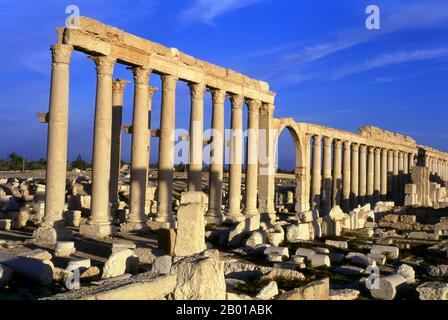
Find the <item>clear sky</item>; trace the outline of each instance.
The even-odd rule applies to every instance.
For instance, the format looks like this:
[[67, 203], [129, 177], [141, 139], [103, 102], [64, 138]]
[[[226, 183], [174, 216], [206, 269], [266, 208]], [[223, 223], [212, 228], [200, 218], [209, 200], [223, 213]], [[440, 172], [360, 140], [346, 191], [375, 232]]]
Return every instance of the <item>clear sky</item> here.
[[[268, 81], [277, 94], [275, 117], [290, 117], [302, 122], [310, 122], [352, 131], [363, 125], [373, 125], [389, 130], [410, 135], [420, 143], [448, 151], [448, 0], [412, 0], [148, 0], [123, 1], [105, 0], [72, 0], [10, 1], [0, 0], [0, 33], [2, 37], [0, 55], [0, 134], [1, 139], [0, 158], [14, 151], [33, 159], [45, 158], [47, 126], [38, 123], [35, 113], [48, 111], [51, 59], [49, 48], [56, 40], [55, 28], [65, 25], [67, 5], [78, 5], [81, 14], [95, 19], [210, 62], [239, 71], [257, 79]], [[69, 158], [74, 159], [78, 153], [90, 161], [93, 141], [93, 117], [95, 98], [95, 71], [93, 63], [80, 53], [75, 53], [72, 57], [70, 87]], [[177, 127], [188, 128], [189, 100], [187, 85], [181, 82], [177, 95]], [[281, 138], [280, 167], [291, 167], [294, 161], [292, 142], [286, 131]], [[371, 3], [380, 7], [381, 30], [367, 30], [365, 9]], [[128, 86], [125, 94], [124, 123], [130, 123], [132, 116], [132, 86]], [[155, 95], [152, 128], [159, 127], [160, 92]], [[116, 77], [132, 80], [131, 73], [123, 66], [116, 66]], [[130, 147], [130, 136], [124, 136], [123, 159], [129, 161]], [[206, 127], [211, 125], [210, 95], [207, 95], [205, 115]], [[157, 140], [152, 139], [151, 161], [156, 162]], [[155, 75], [150, 79], [153, 85], [160, 86], [159, 77]], [[226, 122], [229, 127], [229, 109], [227, 105]]]

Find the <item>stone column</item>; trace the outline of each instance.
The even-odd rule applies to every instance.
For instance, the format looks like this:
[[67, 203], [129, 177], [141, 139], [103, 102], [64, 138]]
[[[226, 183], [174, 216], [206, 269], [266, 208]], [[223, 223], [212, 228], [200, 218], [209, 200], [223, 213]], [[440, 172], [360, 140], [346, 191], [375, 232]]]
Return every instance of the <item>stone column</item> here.
[[358, 205], [359, 180], [359, 144], [353, 142], [352, 146], [352, 150], [351, 171], [351, 208], [356, 208]]
[[203, 156], [203, 120], [204, 96], [206, 87], [205, 84], [189, 83], [190, 90], [191, 102], [190, 124], [189, 139], [189, 160], [188, 183], [188, 191], [201, 191]]
[[312, 178], [311, 193], [311, 197], [312, 209], [320, 210], [321, 206], [320, 207], [321, 197], [321, 182], [322, 178], [321, 169], [321, 136], [315, 135], [313, 137], [313, 143]]
[[393, 150], [388, 150], [387, 170], [387, 189], [388, 193], [387, 196], [387, 200], [392, 201], [394, 200], [394, 176], [393, 172], [394, 164], [394, 154]]
[[341, 148], [342, 144], [341, 140], [334, 140], [334, 149], [333, 156], [334, 154], [333, 169], [333, 177], [332, 202], [332, 206], [341, 206], [342, 186], [342, 153]]
[[398, 199], [399, 204], [403, 204], [401, 203], [404, 202], [404, 157], [403, 152], [399, 152], [399, 178]]
[[110, 168], [110, 159], [112, 124], [112, 85], [113, 81], [112, 77], [116, 59], [108, 56], [99, 56], [90, 58], [95, 62], [97, 71], [97, 85], [94, 130], [92, 176], [91, 215], [86, 225], [81, 225], [80, 230], [81, 235], [100, 238], [108, 236], [115, 232], [115, 228], [111, 222], [109, 198]]
[[120, 173], [121, 161], [122, 124], [122, 120], [123, 100], [124, 90], [128, 82], [129, 81], [117, 79], [113, 80], [112, 99], [112, 122], [111, 145], [111, 169], [110, 173], [109, 196], [111, 205], [114, 210], [118, 209], [119, 198], [118, 193], [118, 189]]
[[343, 167], [342, 184], [343, 182], [342, 191], [342, 210], [347, 213], [350, 211], [350, 197], [351, 175], [351, 155], [350, 151], [351, 147], [351, 141], [344, 141], [343, 146]]
[[130, 231], [147, 229], [145, 209], [146, 195], [148, 176], [149, 154], [149, 143], [150, 135], [149, 131], [148, 102], [148, 86], [151, 69], [144, 67], [137, 67], [132, 69], [134, 77], [134, 101], [132, 131], [131, 174], [130, 184], [129, 215], [126, 224], [122, 225], [121, 231]]
[[381, 180], [381, 149], [379, 148], [375, 148], [375, 158], [374, 163], [375, 161], [374, 168], [374, 191], [373, 206], [376, 202], [380, 201]]
[[63, 214], [65, 206], [65, 195], [67, 160], [68, 128], [69, 83], [69, 66], [73, 47], [69, 45], [58, 44], [51, 46], [52, 56], [51, 86], [50, 91], [49, 113], [47, 145], [46, 191], [45, 196], [45, 211], [44, 222], [35, 232], [34, 237], [39, 240], [44, 239], [52, 243], [56, 242], [57, 238], [61, 238], [54, 227], [60, 230], [63, 226]]
[[158, 169], [158, 211], [157, 216], [154, 220], [159, 223], [161, 228], [170, 228], [174, 226], [174, 220], [172, 208], [173, 190], [174, 155], [174, 144], [176, 89], [178, 78], [172, 75], [161, 75], [162, 85], [162, 93], [161, 110], [160, 127], [159, 146]]
[[211, 90], [213, 103], [212, 110], [212, 125], [211, 144], [210, 161], [209, 184], [209, 208], [206, 217], [206, 221], [211, 224], [221, 224], [224, 220], [224, 216], [221, 209], [222, 201], [223, 170], [224, 148], [224, 105], [226, 93], [224, 90], [218, 89]]
[[382, 149], [381, 152], [381, 176], [380, 197], [381, 201], [385, 201], [387, 196], [388, 190], [388, 153], [387, 149]]
[[[275, 221], [276, 217], [276, 213], [274, 204], [275, 190], [275, 153], [276, 139], [278, 139], [278, 135], [277, 131], [274, 127], [273, 120], [274, 106], [273, 104], [263, 103], [260, 108], [259, 137], [259, 164], [258, 193], [258, 207], [262, 219], [266, 221]], [[297, 201], [296, 208], [300, 212], [309, 210], [309, 193], [306, 192], [307, 196], [306, 201]], [[308, 173], [305, 177], [309, 177]]]
[[374, 155], [375, 149], [373, 146], [369, 146], [368, 149], [368, 163], [367, 168], [368, 166], [367, 181], [367, 203], [369, 203], [373, 204], [374, 186]]
[[[404, 165], [403, 169], [404, 177], [404, 184], [407, 184], [409, 181], [409, 155], [408, 153], [404, 153], [404, 157], [403, 161], [404, 161], [403, 165]], [[403, 187], [403, 193], [404, 191], [404, 185]]]
[[394, 150], [393, 153], [393, 192], [394, 196], [393, 198], [397, 205], [398, 205], [399, 195], [399, 162], [398, 153], [400, 153], [396, 150]]
[[323, 137], [323, 175], [322, 198], [321, 202], [322, 210], [322, 216], [329, 214], [331, 207], [331, 202], [332, 198], [331, 194], [332, 184], [332, 170], [331, 166], [332, 142], [333, 139], [329, 137]]
[[261, 102], [256, 100], [248, 99], [246, 101], [249, 110], [248, 115], [248, 130], [247, 155], [246, 174], [245, 178], [246, 182], [245, 207], [245, 214], [247, 218], [260, 215], [257, 208], [258, 182], [258, 164], [259, 140], [258, 142], [259, 134], [259, 113]]
[[367, 147], [366, 145], [362, 145], [360, 146], [359, 167], [359, 175], [360, 179], [359, 180], [359, 204], [363, 205], [366, 204], [367, 182]]
[[228, 203], [227, 219], [232, 222], [239, 222], [245, 219], [243, 214], [241, 212], [241, 199], [242, 155], [243, 151], [242, 138], [243, 135], [242, 130], [242, 119], [243, 121], [242, 107], [244, 99], [242, 95], [231, 95], [231, 110], [231, 131], [232, 133], [230, 149], [230, 160], [231, 162], [230, 167]]

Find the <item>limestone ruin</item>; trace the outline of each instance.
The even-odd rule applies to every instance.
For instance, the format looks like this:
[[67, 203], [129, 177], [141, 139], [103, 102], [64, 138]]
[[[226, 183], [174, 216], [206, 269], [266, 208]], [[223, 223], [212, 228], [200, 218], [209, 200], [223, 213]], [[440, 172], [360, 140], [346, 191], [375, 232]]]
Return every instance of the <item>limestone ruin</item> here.
[[[399, 297], [448, 300], [448, 153], [418, 144], [410, 137], [369, 126], [362, 127], [355, 133], [274, 116], [275, 95], [266, 83], [209, 63], [86, 17], [80, 17], [80, 28], [57, 28], [58, 42], [51, 46], [52, 66], [49, 112], [37, 114], [40, 121], [48, 124], [46, 179], [15, 177], [1, 178], [0, 186], [0, 293], [15, 299], [163, 299], [352, 300], [360, 297], [391, 300]], [[71, 55], [74, 50], [87, 54], [96, 66], [97, 78], [92, 172], [67, 173], [69, 77]], [[189, 84], [191, 99], [189, 143], [190, 156], [187, 175], [175, 172], [173, 158], [176, 109], [176, 86], [180, 80]], [[277, 139], [286, 128], [292, 136], [295, 146], [295, 175], [276, 174]], [[132, 126], [122, 124], [123, 98], [129, 81], [113, 78], [116, 63], [127, 65], [133, 74], [134, 98]], [[150, 76], [160, 75], [162, 82], [160, 128], [151, 128], [148, 113], [152, 109], [152, 97], [159, 89], [149, 85]], [[230, 163], [228, 173], [224, 169], [224, 103], [227, 98], [231, 103]], [[121, 129], [132, 135], [132, 160], [129, 168], [121, 167]], [[205, 140], [203, 113], [206, 89], [212, 93], [212, 137]], [[159, 138], [158, 170], [149, 171], [150, 137]], [[243, 110], [248, 107], [247, 154], [243, 154]], [[376, 287], [368, 290], [369, 270], [372, 266], [381, 274]], [[210, 145], [212, 162], [207, 173], [203, 167], [204, 145]], [[23, 279], [40, 289], [33, 294], [26, 288]]]

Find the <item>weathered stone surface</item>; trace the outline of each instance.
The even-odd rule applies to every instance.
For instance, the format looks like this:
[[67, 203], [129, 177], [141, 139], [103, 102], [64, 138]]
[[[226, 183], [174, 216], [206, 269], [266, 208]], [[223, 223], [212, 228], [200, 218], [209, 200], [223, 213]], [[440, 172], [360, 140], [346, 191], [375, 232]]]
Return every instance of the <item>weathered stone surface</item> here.
[[247, 247], [251, 247], [254, 248], [265, 243], [266, 241], [267, 236], [266, 232], [262, 231], [255, 231], [253, 232], [252, 232], [248, 239], [247, 239], [245, 244]]
[[250, 300], [255, 300], [249, 296], [241, 294], [231, 293], [233, 292], [227, 292], [226, 295], [226, 300], [233, 301]]
[[310, 261], [312, 269], [313, 268], [324, 267], [330, 267], [331, 264], [329, 256], [324, 254], [316, 254], [312, 256], [311, 257]]
[[44, 261], [27, 257], [17, 256], [12, 254], [4, 253], [0, 253], [0, 264], [8, 267], [18, 274], [34, 282], [36, 282], [45, 286], [50, 285], [53, 281], [53, 269], [54, 267], [50, 260], [46, 260]]
[[129, 250], [125, 250], [119, 251], [111, 255], [107, 262], [105, 264], [103, 271], [102, 278], [105, 279], [114, 277], [122, 275], [126, 273], [130, 273], [133, 274], [137, 272], [139, 261], [138, 257], [133, 251], [128, 249]]
[[340, 290], [330, 290], [329, 296], [329, 300], [356, 300], [359, 296], [360, 292], [358, 290], [350, 289], [342, 289]]
[[272, 247], [268, 247], [264, 250], [264, 254], [269, 256], [270, 255], [277, 255], [281, 256], [285, 258], [289, 258], [289, 252], [288, 248], [284, 247], [280, 247], [270, 246]]
[[378, 288], [372, 288], [370, 291], [373, 298], [381, 300], [393, 300], [396, 296], [397, 292], [407, 283], [406, 279], [402, 276], [398, 274], [388, 276], [379, 278], [379, 283]]
[[422, 300], [448, 300], [448, 285], [447, 283], [439, 282], [427, 282], [417, 287], [417, 290], [419, 294], [419, 299]]
[[307, 285], [285, 293], [278, 295], [277, 298], [279, 300], [329, 300], [329, 280], [330, 279], [326, 278], [321, 280], [315, 281], [308, 284]]
[[397, 259], [399, 255], [399, 248], [391, 246], [373, 245], [371, 249], [370, 253], [375, 254], [384, 255], [388, 258], [393, 259]]
[[291, 243], [296, 243], [302, 241], [311, 240], [310, 233], [309, 224], [307, 223], [301, 223], [297, 225], [291, 225], [286, 228], [286, 241], [290, 242]]
[[414, 269], [410, 266], [405, 264], [402, 264], [397, 271], [397, 273], [405, 278], [408, 284], [412, 284], [415, 283], [415, 273]]
[[176, 285], [176, 275], [165, 275], [161, 276], [148, 272], [125, 279], [114, 281], [106, 281], [101, 284], [65, 293], [59, 294], [49, 298], [41, 299], [44, 300], [162, 300], [174, 290]]
[[356, 276], [364, 273], [366, 271], [362, 268], [361, 268], [349, 265], [342, 265], [333, 269], [333, 272], [345, 275], [352, 276]]
[[50, 260], [52, 259], [52, 255], [47, 251], [40, 249], [36, 249], [23, 253], [19, 254], [19, 256], [21, 256], [36, 259], [45, 261], [46, 260]]
[[237, 224], [230, 232], [228, 236], [228, 241], [230, 246], [236, 247], [240, 245], [244, 237], [248, 235], [251, 231], [254, 231], [259, 229], [260, 225], [259, 218], [257, 223], [257, 219], [245, 219]]
[[346, 241], [341, 241], [329, 240], [325, 240], [325, 243], [326, 245], [341, 249], [348, 249], [348, 242]]
[[200, 254], [185, 258], [173, 264], [170, 273], [176, 275], [177, 279], [177, 283], [172, 295], [173, 300], [224, 300], [226, 297], [226, 285], [224, 275], [224, 264], [220, 259], [218, 250], [207, 250]]
[[427, 270], [430, 275], [434, 277], [448, 277], [448, 265], [435, 265], [433, 266], [429, 266]]
[[176, 230], [174, 229], [163, 229], [163, 228], [158, 230], [158, 248], [166, 251], [168, 255], [173, 256], [174, 256], [174, 249], [176, 241], [176, 235], [177, 237]]
[[262, 300], [267, 300], [271, 299], [275, 296], [278, 295], [279, 292], [277, 284], [275, 281], [271, 281], [257, 294], [256, 298]]
[[205, 248], [205, 219], [204, 217], [206, 208], [205, 207], [205, 196], [200, 192], [187, 192], [182, 195], [183, 199], [177, 213], [177, 234], [174, 249], [174, 256], [190, 256], [202, 252]]
[[76, 251], [75, 245], [74, 242], [66, 241], [60, 241], [58, 242], [57, 242], [55, 250], [55, 256], [58, 257], [67, 257], [75, 253]]
[[152, 268], [151, 270], [155, 273], [160, 274], [169, 274], [172, 266], [173, 258], [170, 256], [166, 255], [166, 256], [157, 257], [153, 263]]

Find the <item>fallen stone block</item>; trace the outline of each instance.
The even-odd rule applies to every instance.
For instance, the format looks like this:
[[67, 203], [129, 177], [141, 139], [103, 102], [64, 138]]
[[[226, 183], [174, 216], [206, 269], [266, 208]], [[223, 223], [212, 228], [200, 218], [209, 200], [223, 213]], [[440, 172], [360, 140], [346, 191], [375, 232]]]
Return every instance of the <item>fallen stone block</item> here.
[[270, 246], [272, 247], [268, 247], [264, 250], [264, 254], [269, 256], [270, 255], [278, 255], [287, 258], [289, 258], [289, 252], [288, 248], [284, 247], [280, 247]]
[[324, 279], [312, 282], [304, 286], [282, 294], [278, 295], [276, 299], [279, 300], [329, 300], [329, 278]]
[[415, 277], [415, 273], [414, 269], [410, 266], [405, 264], [402, 264], [397, 271], [397, 273], [405, 278], [407, 282], [407, 284], [413, 284], [416, 282]]
[[172, 266], [173, 260], [172, 256], [166, 255], [165, 256], [157, 257], [153, 263], [151, 271], [158, 274], [169, 274]]
[[267, 238], [267, 235], [265, 231], [254, 231], [254, 233], [253, 231], [247, 240], [246, 239], [245, 245], [248, 247], [254, 248], [265, 243]]
[[358, 290], [350, 289], [342, 289], [338, 290], [330, 290], [329, 296], [329, 300], [335, 300], [339, 301], [339, 300], [343, 301], [344, 300], [356, 300], [359, 296], [360, 292]]
[[275, 281], [271, 281], [257, 294], [256, 298], [262, 300], [269, 300], [273, 298], [275, 296], [279, 294], [279, 292], [277, 284]]
[[1, 219], [0, 222], [0, 230], [8, 231], [11, 230], [12, 221], [9, 219]]
[[68, 241], [60, 241], [56, 243], [55, 254], [56, 257], [68, 257], [76, 252], [76, 250], [74, 242]]
[[312, 256], [316, 254], [317, 252], [315, 250], [306, 248], [298, 248], [296, 251], [295, 255], [297, 256], [301, 256], [306, 257], [307, 260], [310, 260]]
[[331, 263], [330, 258], [328, 255], [322, 254], [316, 254], [312, 256], [311, 255], [310, 263], [312, 268], [325, 267], [330, 267]]
[[448, 265], [434, 265], [428, 267], [427, 270], [430, 275], [434, 277], [448, 277]]
[[0, 253], [0, 264], [7, 267], [11, 269], [18, 275], [45, 286], [50, 285], [53, 281], [53, 271], [54, 265], [48, 260], [42, 261], [42, 260], [19, 256], [13, 254], [5, 253]]
[[311, 210], [313, 211], [309, 211], [298, 213], [297, 216], [297, 220], [301, 223], [306, 223], [311, 222], [315, 220], [319, 219], [319, 211], [317, 210]]
[[327, 240], [326, 241], [325, 239], [325, 244], [329, 246], [337, 248], [346, 250], [347, 248], [348, 250], [348, 242], [346, 241]]
[[373, 287], [370, 291], [373, 298], [381, 300], [393, 300], [396, 296], [399, 291], [405, 287], [407, 283], [406, 279], [402, 276], [398, 274], [388, 276], [379, 278], [377, 288]]
[[447, 283], [439, 282], [427, 282], [417, 287], [417, 290], [419, 294], [419, 299], [422, 300], [448, 300], [448, 285]]
[[298, 243], [296, 242], [311, 240], [310, 234], [311, 235], [310, 231], [309, 224], [305, 223], [300, 223], [302, 224], [295, 225], [291, 225], [286, 228], [286, 241], [290, 243]]
[[106, 262], [103, 271], [102, 278], [105, 279], [114, 277], [122, 275], [126, 273], [135, 274], [138, 269], [139, 259], [137, 255], [133, 251], [128, 249], [129, 250], [125, 250], [119, 251], [111, 255], [109, 259]]
[[365, 269], [362, 268], [349, 265], [342, 265], [333, 269], [333, 272], [345, 275], [352, 276], [357, 276], [365, 273]]
[[44, 261], [53, 259], [52, 258], [52, 255], [47, 251], [42, 249], [36, 249], [23, 253], [19, 254], [19, 256], [31, 258], [40, 260]]
[[118, 241], [120, 242], [116, 242], [112, 243], [111, 254], [124, 250], [133, 250], [136, 248], [136, 244], [131, 241]]
[[375, 245], [373, 245], [371, 249], [370, 253], [374, 254], [383, 255], [390, 259], [397, 259], [399, 256], [399, 248], [391, 246]]
[[439, 235], [434, 233], [429, 233], [422, 231], [413, 231], [408, 234], [407, 238], [411, 239], [420, 240], [424, 240], [435, 241], [439, 239]]

